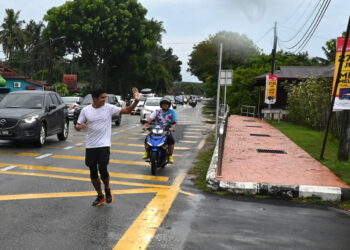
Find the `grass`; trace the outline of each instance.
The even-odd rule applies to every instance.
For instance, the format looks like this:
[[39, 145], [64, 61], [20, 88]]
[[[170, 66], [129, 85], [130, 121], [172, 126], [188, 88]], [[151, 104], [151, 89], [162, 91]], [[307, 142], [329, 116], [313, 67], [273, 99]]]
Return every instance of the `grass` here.
[[327, 167], [344, 182], [350, 186], [350, 162], [338, 161], [337, 156], [338, 150], [339, 140], [330, 134], [328, 136], [326, 147], [323, 160], [320, 159], [320, 154], [322, 146], [324, 135], [324, 131], [316, 131], [306, 127], [292, 124], [292, 123], [280, 121], [282, 122], [279, 124], [275, 121], [271, 121], [270, 124], [278, 129], [289, 138], [313, 157]]

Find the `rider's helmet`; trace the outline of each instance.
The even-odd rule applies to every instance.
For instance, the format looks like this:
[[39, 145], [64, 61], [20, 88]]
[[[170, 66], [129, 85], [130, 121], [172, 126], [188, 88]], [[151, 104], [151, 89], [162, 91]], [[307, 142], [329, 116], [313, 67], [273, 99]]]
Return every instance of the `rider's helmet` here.
[[168, 104], [170, 109], [171, 105], [171, 100], [167, 97], [163, 97], [160, 102], [160, 107], [162, 107], [162, 104]]

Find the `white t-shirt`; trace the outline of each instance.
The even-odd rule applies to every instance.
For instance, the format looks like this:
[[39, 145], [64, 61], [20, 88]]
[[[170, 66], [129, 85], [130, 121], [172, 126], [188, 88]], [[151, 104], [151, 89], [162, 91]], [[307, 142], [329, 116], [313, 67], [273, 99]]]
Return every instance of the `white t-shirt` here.
[[76, 123], [82, 124], [87, 122], [88, 123], [87, 127], [86, 148], [111, 147], [111, 137], [112, 115], [115, 114], [119, 114], [122, 108], [106, 103], [102, 107], [98, 108], [94, 108], [91, 104], [87, 106], [82, 109], [78, 119]]

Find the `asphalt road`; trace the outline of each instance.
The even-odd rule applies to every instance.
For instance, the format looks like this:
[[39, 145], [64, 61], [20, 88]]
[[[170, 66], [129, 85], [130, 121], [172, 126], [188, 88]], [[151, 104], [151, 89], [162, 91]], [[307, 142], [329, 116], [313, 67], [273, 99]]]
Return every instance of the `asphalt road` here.
[[225, 195], [209, 194], [196, 190], [186, 172], [191, 167], [198, 151], [212, 126], [204, 122], [199, 107], [194, 108], [178, 106], [179, 124], [174, 135], [176, 141], [175, 164], [159, 171], [157, 175], [152, 177], [149, 165], [142, 160], [144, 133], [140, 128], [139, 116], [123, 115], [121, 127], [113, 127], [111, 160], [109, 168], [114, 196], [114, 203], [92, 208], [91, 203], [95, 198], [96, 194], [90, 182], [88, 169], [84, 165], [84, 133], [74, 131], [71, 123], [69, 139], [65, 142], [59, 142], [55, 136], [49, 137], [45, 147], [38, 149], [27, 143], [16, 144], [0, 140], [0, 211], [1, 220], [0, 235], [1, 249], [174, 249], [349, 249], [350, 243], [349, 231], [350, 225], [350, 217], [339, 210], [323, 207], [304, 205], [297, 205], [290, 202], [278, 200], [261, 200]]

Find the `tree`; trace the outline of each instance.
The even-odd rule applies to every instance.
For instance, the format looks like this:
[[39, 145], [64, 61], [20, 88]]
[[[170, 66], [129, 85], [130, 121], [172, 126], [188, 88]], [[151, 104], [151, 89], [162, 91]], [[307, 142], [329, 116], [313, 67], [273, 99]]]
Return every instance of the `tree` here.
[[12, 54], [17, 50], [23, 49], [23, 48], [25, 44], [25, 35], [23, 31], [22, 30], [22, 26], [25, 22], [23, 20], [19, 20], [19, 17], [20, 11], [15, 12], [13, 9], [5, 9], [6, 15], [8, 15], [4, 18], [4, 22], [1, 26], [2, 30], [0, 32], [0, 42], [2, 45], [4, 54], [5, 54], [7, 58], [11, 58]]
[[69, 94], [69, 91], [66, 84], [59, 82], [56, 83], [52, 86], [56, 87], [57, 91], [57, 93], [61, 96], [65, 96]]

